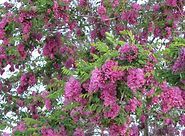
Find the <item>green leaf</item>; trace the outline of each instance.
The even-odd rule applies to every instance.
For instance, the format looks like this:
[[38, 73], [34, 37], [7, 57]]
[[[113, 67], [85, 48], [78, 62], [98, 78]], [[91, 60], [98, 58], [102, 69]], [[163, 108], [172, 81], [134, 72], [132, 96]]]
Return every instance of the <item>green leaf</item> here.
[[71, 103], [66, 106], [65, 107], [66, 110], [70, 110], [78, 106], [79, 104], [80, 103], [73, 102]]
[[23, 118], [24, 122], [28, 125], [42, 124], [42, 122], [31, 118]]
[[1, 123], [0, 126], [0, 130], [4, 130], [7, 126], [5, 123]]
[[47, 97], [51, 99], [55, 99], [61, 96], [63, 92], [63, 89], [59, 89], [61, 90], [58, 90], [48, 95]]
[[109, 48], [105, 43], [101, 42], [97, 42], [95, 45], [97, 49], [101, 52], [108, 52], [109, 50]]

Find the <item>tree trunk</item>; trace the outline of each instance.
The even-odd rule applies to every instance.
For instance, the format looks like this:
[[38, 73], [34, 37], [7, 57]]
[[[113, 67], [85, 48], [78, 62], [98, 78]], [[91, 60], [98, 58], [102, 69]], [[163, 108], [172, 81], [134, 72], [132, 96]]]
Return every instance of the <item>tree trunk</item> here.
[[144, 136], [149, 136], [149, 132], [148, 123], [148, 119], [146, 119], [145, 124], [144, 132]]

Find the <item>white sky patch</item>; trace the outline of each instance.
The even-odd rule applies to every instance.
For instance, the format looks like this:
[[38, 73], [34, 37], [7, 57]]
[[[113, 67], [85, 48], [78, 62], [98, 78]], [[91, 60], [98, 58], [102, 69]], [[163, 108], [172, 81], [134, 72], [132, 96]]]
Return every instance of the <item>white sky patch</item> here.
[[7, 1], [8, 0], [0, 0], [0, 4], [1, 4]]

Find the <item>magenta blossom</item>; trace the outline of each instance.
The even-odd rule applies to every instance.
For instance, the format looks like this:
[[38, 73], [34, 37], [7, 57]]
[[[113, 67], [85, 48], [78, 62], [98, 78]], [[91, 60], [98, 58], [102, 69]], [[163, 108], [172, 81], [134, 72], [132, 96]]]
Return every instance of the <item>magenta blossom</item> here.
[[24, 122], [21, 122], [17, 125], [16, 130], [17, 130], [21, 132], [24, 132], [26, 130], [26, 126]]
[[73, 132], [73, 136], [85, 136], [84, 131], [80, 128], [76, 128], [74, 134]]
[[120, 106], [116, 104], [115, 104], [111, 106], [109, 110], [105, 113], [104, 114], [105, 117], [113, 119], [117, 116], [118, 116], [120, 110]]
[[90, 92], [94, 92], [98, 91], [101, 86], [101, 85], [103, 81], [102, 72], [97, 68], [93, 70], [92, 73], [90, 80], [89, 87], [88, 91]]
[[127, 78], [127, 84], [130, 89], [134, 92], [139, 89], [142, 88], [142, 87], [145, 83], [145, 81], [143, 69], [137, 68], [135, 69], [130, 69], [128, 72], [129, 74]]
[[175, 73], [179, 72], [183, 72], [185, 69], [185, 47], [181, 48], [181, 49], [179, 53], [179, 55], [174, 64], [172, 67], [172, 71]]
[[127, 42], [126, 44], [120, 47], [119, 52], [120, 56], [118, 57], [122, 60], [130, 62], [134, 61], [136, 59], [138, 55], [138, 48], [134, 45], [129, 45]]
[[78, 102], [78, 100], [80, 96], [79, 96], [81, 92], [82, 88], [81, 89], [81, 85], [79, 81], [73, 77], [70, 77], [69, 81], [66, 83], [64, 91], [66, 91], [64, 93], [64, 97], [69, 100], [72, 101], [73, 100], [77, 100]]

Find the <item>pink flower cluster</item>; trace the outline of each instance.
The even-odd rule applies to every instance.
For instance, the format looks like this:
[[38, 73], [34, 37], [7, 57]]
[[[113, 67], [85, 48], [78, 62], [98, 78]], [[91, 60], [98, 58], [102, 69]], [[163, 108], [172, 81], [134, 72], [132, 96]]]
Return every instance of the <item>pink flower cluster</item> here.
[[138, 4], [137, 3], [133, 3], [132, 5], [132, 9], [125, 11], [122, 12], [121, 19], [128, 22], [128, 23], [133, 25], [137, 24], [137, 18], [139, 14], [138, 13], [138, 12], [141, 8], [142, 7]]
[[127, 130], [129, 126], [125, 123], [126, 124], [119, 125], [115, 124], [111, 125], [109, 130], [110, 136], [121, 136], [119, 135], [123, 136], [126, 136], [127, 134]]
[[6, 25], [8, 22], [7, 16], [6, 15], [1, 19], [0, 24], [0, 40], [3, 40], [5, 37], [5, 30], [4, 29]]
[[138, 48], [134, 45], [129, 45], [127, 42], [126, 44], [122, 46], [119, 48], [119, 52], [120, 56], [119, 55], [120, 60], [122, 60], [126, 61], [131, 62], [137, 58], [138, 54]]
[[138, 106], [139, 108], [142, 104], [138, 99], [134, 97], [135, 98], [133, 98], [128, 101], [128, 105], [125, 106], [125, 110], [128, 112], [135, 112]]
[[135, 69], [129, 69], [128, 73], [127, 82], [128, 87], [134, 92], [136, 92], [136, 90], [141, 89], [139, 88], [143, 88], [142, 87], [145, 83], [145, 79], [144, 75], [145, 77], [143, 69], [137, 68], [133, 68]]
[[180, 117], [180, 125], [181, 125], [185, 126], [185, 114], [182, 114]]
[[74, 134], [73, 132], [73, 136], [85, 136], [84, 131], [80, 128], [76, 128]]
[[42, 94], [42, 97], [44, 101], [46, 109], [49, 111], [52, 109], [52, 104], [50, 99], [46, 97], [50, 94], [49, 93], [48, 91], [44, 91]]
[[32, 73], [26, 73], [22, 75], [20, 81], [20, 85], [17, 89], [18, 94], [22, 94], [25, 90], [28, 90], [26, 89], [30, 86], [32, 86], [36, 84], [36, 78], [34, 74]]
[[104, 22], [108, 21], [109, 17], [106, 15], [106, 11], [107, 12], [105, 7], [102, 5], [100, 5], [97, 9], [97, 11], [99, 15], [100, 16], [102, 21]]
[[20, 55], [23, 60], [26, 58], [27, 54], [26, 50], [25, 49], [25, 45], [21, 44], [20, 43], [17, 47], [17, 49]]
[[116, 102], [116, 84], [112, 83], [108, 83], [106, 84], [102, 87], [101, 98], [104, 102], [104, 105], [107, 106], [111, 106], [115, 104]]
[[3, 64], [3, 60], [7, 59], [7, 57], [5, 49], [3, 46], [0, 46], [0, 68]]
[[137, 3], [132, 3], [132, 9], [136, 11], [142, 10], [140, 9], [143, 7], [140, 7], [142, 6]]
[[172, 71], [175, 73], [185, 71], [185, 47], [184, 47], [182, 48], [181, 49], [179, 55], [174, 64], [172, 67]]
[[120, 110], [120, 106], [119, 105], [115, 103], [116, 104], [111, 105], [110, 109], [106, 112], [104, 114], [105, 117], [108, 118], [114, 119], [117, 115], [118, 116]]
[[108, 107], [109, 110], [104, 113], [105, 117], [115, 118], [119, 113], [120, 109], [119, 105], [117, 104], [116, 103], [116, 81], [121, 80], [124, 75], [124, 72], [118, 69], [118, 63], [112, 60], [108, 60], [102, 65], [101, 69], [96, 68], [96, 69], [92, 71], [92, 75], [91, 76], [89, 85], [88, 92], [95, 92], [99, 90], [101, 90], [101, 95], [100, 97], [103, 101], [104, 102], [104, 106]]
[[113, 83], [114, 83], [119, 80], [121, 80], [124, 75], [124, 72], [118, 69], [118, 62], [116, 62], [112, 60], [107, 60], [109, 61], [106, 61], [104, 65], [101, 68], [101, 69], [96, 68], [96, 69], [92, 71], [92, 74], [90, 79], [89, 90], [87, 91], [91, 92], [96, 91], [100, 88], [101, 90], [105, 84], [106, 81]]
[[119, 4], [120, 3], [119, 0], [113, 0], [112, 5], [113, 8], [116, 8]]
[[177, 0], [166, 0], [166, 3], [168, 6], [175, 7], [177, 6]]
[[44, 126], [41, 130], [41, 132], [42, 136], [67, 136], [67, 134], [64, 126], [59, 127], [58, 130], [51, 128], [47, 128]]
[[104, 87], [103, 85], [101, 95], [100, 97], [103, 101], [104, 106], [108, 108], [108, 111], [105, 111], [104, 115], [105, 117], [114, 119], [117, 115], [118, 116], [120, 110], [120, 106], [116, 103], [117, 98], [116, 97], [116, 84], [114, 83], [106, 83], [108, 84], [104, 84]]
[[164, 83], [161, 85], [162, 93], [160, 97], [161, 101], [162, 101], [161, 103], [162, 107], [162, 111], [166, 113], [167, 112], [173, 108], [180, 108], [184, 106], [185, 102], [181, 94], [182, 94], [182, 90], [181, 90], [177, 87], [170, 87], [165, 83]]
[[102, 74], [101, 70], [100, 70], [97, 68], [95, 68], [92, 72], [90, 80], [88, 92], [95, 92], [99, 90], [102, 84], [103, 80]]
[[78, 80], [73, 77], [70, 77], [70, 78], [66, 84], [65, 85], [64, 92], [65, 90], [64, 95], [64, 97], [69, 101], [79, 101], [80, 100], [80, 96], [82, 88], [81, 89], [81, 84]]
[[19, 122], [15, 129], [17, 131], [24, 132], [26, 129], [26, 127], [25, 123], [21, 121], [22, 122]]
[[60, 51], [61, 42], [60, 38], [60, 34], [55, 35], [57, 36], [51, 37], [49, 39], [49, 36], [46, 40], [46, 43], [44, 47], [43, 48], [43, 55], [47, 57], [51, 57], [49, 58], [53, 59], [55, 54], [58, 53], [59, 49]]
[[106, 14], [106, 8], [102, 5], [100, 5], [97, 10], [97, 11], [99, 15], [103, 15]]
[[41, 132], [42, 134], [42, 136], [59, 136], [59, 134], [56, 134], [58, 133], [53, 130], [54, 129], [48, 128], [42, 128]]
[[130, 130], [130, 136], [139, 136], [139, 129], [137, 125], [135, 124], [133, 125], [132, 126]]
[[120, 70], [119, 70], [118, 66], [118, 62], [116, 62], [112, 60], [109, 60], [105, 62], [106, 63], [102, 65], [102, 71], [104, 76], [104, 80], [108, 80], [112, 82], [113, 83], [114, 83], [118, 80], [121, 80], [122, 76], [123, 78], [124, 72]]
[[79, 0], [79, 5], [80, 7], [84, 7], [87, 6], [87, 0]]

